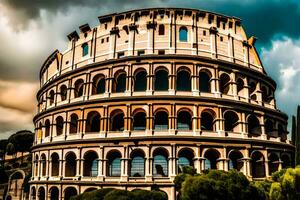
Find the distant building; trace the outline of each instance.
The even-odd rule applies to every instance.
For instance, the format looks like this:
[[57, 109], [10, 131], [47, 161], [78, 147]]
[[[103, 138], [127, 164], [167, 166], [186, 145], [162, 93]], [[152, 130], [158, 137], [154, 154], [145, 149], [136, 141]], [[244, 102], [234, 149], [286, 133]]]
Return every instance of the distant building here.
[[36, 137], [33, 149], [33, 176], [30, 182], [31, 199], [69, 199], [74, 195], [99, 188], [112, 187], [130, 190], [138, 188], [145, 189], [158, 188], [166, 193], [170, 200], [176, 199], [176, 193], [173, 181], [184, 165], [192, 165], [199, 173], [206, 169], [215, 169], [228, 170], [234, 168], [242, 172], [250, 179], [260, 179], [268, 177], [277, 170], [293, 165], [294, 149], [287, 136], [287, 115], [277, 110], [274, 95], [276, 84], [266, 73], [254, 46], [255, 37], [247, 37], [239, 19], [213, 13], [190, 9], [157, 8], [136, 10], [99, 17], [100, 25], [91, 29], [87, 24], [80, 27], [80, 33], [74, 32], [68, 35], [69, 41], [68, 48], [62, 53], [57, 50], [47, 58], [40, 71], [40, 89], [37, 94], [38, 102], [38, 112], [34, 118]]

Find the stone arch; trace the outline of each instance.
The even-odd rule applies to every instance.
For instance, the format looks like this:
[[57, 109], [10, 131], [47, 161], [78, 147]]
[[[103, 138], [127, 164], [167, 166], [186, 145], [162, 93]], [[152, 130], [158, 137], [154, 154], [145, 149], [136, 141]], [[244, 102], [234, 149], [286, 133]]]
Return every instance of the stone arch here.
[[92, 95], [101, 94], [105, 93], [105, 85], [106, 87], [105, 76], [102, 74], [98, 74], [93, 77], [92, 90]]
[[125, 116], [124, 113], [121, 109], [115, 109], [117, 110], [113, 110], [110, 115], [111, 119], [111, 127], [110, 125], [111, 129], [109, 130], [114, 131], [124, 131], [125, 126], [124, 119]]
[[78, 118], [77, 114], [73, 113], [72, 115], [71, 113], [70, 120], [70, 126], [69, 133], [72, 134], [76, 134], [78, 131]]
[[50, 196], [50, 200], [58, 200], [59, 198], [59, 191], [58, 187], [54, 186], [52, 186], [49, 190]]
[[230, 86], [231, 82], [230, 83], [231, 79], [230, 76], [226, 73], [222, 73], [220, 77], [220, 92], [223, 94], [229, 94], [230, 90]]
[[85, 131], [86, 133], [91, 132], [99, 132], [100, 130], [100, 121], [101, 117], [99, 113], [100, 112], [94, 111], [90, 111], [87, 116], [86, 122], [86, 126]]
[[36, 200], [36, 195], [37, 197], [36, 193], [36, 189], [33, 185], [33, 187], [31, 187], [31, 196], [32, 200]]
[[40, 158], [41, 160], [41, 174], [42, 176], [46, 176], [46, 167], [47, 159], [46, 161], [46, 156], [43, 152], [43, 155], [42, 153]]
[[255, 94], [257, 85], [257, 82], [253, 80], [250, 80], [249, 83], [249, 93], [250, 99], [256, 101], [257, 99], [257, 95]]
[[52, 105], [54, 103], [55, 99], [55, 94], [54, 90], [50, 90], [49, 95], [49, 104]]
[[259, 120], [255, 115], [251, 114], [247, 116], [247, 127], [248, 133], [250, 137], [255, 136], [260, 136], [262, 133], [261, 126]]
[[157, 34], [161, 35], [165, 35], [165, 26], [162, 24], [160, 24], [158, 28], [158, 32], [160, 32]]
[[243, 158], [243, 154], [238, 150], [234, 150], [236, 149], [232, 150], [228, 153], [229, 163], [229, 167], [227, 168], [232, 169], [236, 169], [237, 171], [241, 171], [244, 166]]
[[35, 171], [35, 176], [39, 176], [38, 169], [39, 157], [36, 153], [35, 158], [34, 165], [35, 163], [34, 167]]
[[292, 163], [291, 162], [292, 159], [291, 159], [290, 155], [284, 153], [284, 154], [281, 155], [282, 167], [284, 169], [291, 167], [292, 167]]
[[185, 109], [180, 109], [177, 113], [177, 130], [192, 130], [192, 116], [193, 116], [191, 111], [188, 109], [187, 109], [183, 108]]
[[82, 97], [84, 93], [84, 83], [83, 79], [79, 79], [75, 81], [74, 88], [74, 98]]
[[60, 164], [59, 155], [55, 152], [51, 154], [51, 176], [59, 176], [59, 166]]
[[154, 129], [157, 130], [167, 130], [169, 128], [168, 117], [169, 117], [168, 112], [164, 109], [157, 109], [154, 114]]
[[270, 153], [268, 156], [268, 163], [269, 171], [269, 175], [271, 175], [275, 172], [278, 171], [280, 162], [279, 156], [275, 153]]
[[107, 159], [107, 176], [114, 177], [119, 177], [121, 174], [121, 162], [122, 154], [117, 150], [112, 150], [108, 152], [106, 157]]
[[210, 71], [205, 69], [201, 69], [199, 72], [199, 91], [202, 92], [207, 92], [207, 93], [211, 92], [211, 81], [212, 75]]
[[77, 158], [77, 157], [75, 153], [71, 151], [67, 153], [65, 157], [65, 177], [72, 177], [76, 176], [77, 160], [76, 162]]
[[201, 130], [210, 131], [214, 131], [215, 129], [215, 117], [216, 115], [214, 111], [210, 109], [206, 109], [201, 112]]
[[153, 152], [153, 176], [158, 177], [167, 177], [168, 175], [169, 168], [168, 163], [168, 159], [169, 155], [168, 150], [162, 147], [158, 147], [160, 148], [156, 148]]
[[168, 91], [169, 87], [169, 80], [168, 82], [169, 76], [169, 72], [167, 68], [160, 66], [162, 67], [158, 67], [155, 71], [154, 88], [155, 91]]
[[245, 84], [243, 79], [239, 77], [240, 78], [237, 78], [236, 82], [237, 88], [238, 97], [239, 96], [244, 96], [243, 92]]
[[193, 163], [195, 155], [193, 150], [189, 148], [183, 148], [178, 152], [177, 169], [178, 173], [181, 173], [184, 166], [189, 166], [194, 167], [194, 163]]
[[50, 126], [50, 121], [51, 120], [47, 119], [45, 121], [45, 137], [49, 137], [50, 135], [50, 128], [51, 124]]
[[89, 151], [84, 154], [83, 172], [83, 176], [91, 177], [95, 177], [98, 176], [98, 154], [94, 151]]
[[132, 151], [130, 155], [130, 163], [129, 167], [130, 173], [129, 173], [131, 177], [144, 177], [145, 175], [145, 154], [143, 150], [141, 149], [136, 149]]
[[265, 131], [268, 136], [272, 136], [274, 133], [274, 124], [273, 120], [269, 119], [266, 119], [265, 122]]
[[126, 88], [126, 83], [127, 73], [123, 70], [119, 70], [114, 74], [113, 91], [115, 93], [120, 93], [125, 92]]
[[218, 150], [211, 148], [210, 149], [206, 149], [203, 153], [204, 156], [203, 157], [205, 158], [204, 165], [204, 169], [218, 169], [218, 159], [219, 159], [221, 154], [220, 153]]
[[76, 188], [74, 187], [67, 187], [64, 191], [64, 199], [66, 200], [70, 200], [71, 198], [72, 197], [77, 195], [78, 193]]
[[60, 91], [61, 101], [65, 101], [67, 98], [67, 86], [63, 84], [63, 85], [60, 86]]
[[224, 122], [225, 124], [224, 129], [225, 131], [234, 132], [239, 131], [235, 129], [238, 127], [239, 123], [239, 118], [238, 114], [234, 111], [230, 110], [228, 110], [224, 112], [224, 118], [225, 122]]
[[146, 91], [147, 89], [147, 75], [148, 75], [146, 70], [143, 68], [137, 68], [139, 69], [135, 70], [134, 75], [134, 91]]
[[176, 83], [176, 90], [179, 91], [191, 91], [191, 73], [189, 69], [185, 67], [181, 67], [177, 70]]
[[57, 118], [56, 116], [56, 135], [58, 136], [63, 134], [64, 122], [64, 120], [62, 116], [58, 116]]
[[145, 130], [146, 128], [146, 117], [147, 117], [146, 113], [144, 109], [136, 109], [133, 113], [133, 118], [132, 129], [135, 130]]
[[188, 40], [188, 31], [187, 27], [183, 26], [182, 25], [179, 29], [179, 41], [182, 42], [187, 42]]
[[40, 188], [39, 186], [38, 193], [38, 200], [45, 200], [46, 198], [46, 193], [45, 188], [41, 186]]
[[263, 154], [259, 151], [253, 151], [251, 154], [251, 174], [253, 178], [262, 178], [266, 176], [265, 171], [265, 159]]

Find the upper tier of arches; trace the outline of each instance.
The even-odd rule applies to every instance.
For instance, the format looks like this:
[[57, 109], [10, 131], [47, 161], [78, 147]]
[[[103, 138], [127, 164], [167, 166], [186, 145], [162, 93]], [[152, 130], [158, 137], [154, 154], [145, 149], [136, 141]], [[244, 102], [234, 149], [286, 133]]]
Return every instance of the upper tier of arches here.
[[197, 10], [181, 9], [149, 9], [142, 11], [136, 11], [99, 17], [100, 25], [92, 29], [86, 24], [80, 27], [80, 34], [74, 32], [68, 35], [69, 41], [67, 50], [61, 53], [57, 50], [47, 58], [40, 71], [41, 86], [61, 75], [78, 68], [88, 65], [108, 60], [120, 59], [124, 57], [134, 57], [169, 55], [188, 55], [204, 57], [212, 59], [234, 63], [260, 72], [265, 73], [258, 55], [254, 47], [255, 41], [253, 37], [247, 38], [239, 19], [222, 16]]

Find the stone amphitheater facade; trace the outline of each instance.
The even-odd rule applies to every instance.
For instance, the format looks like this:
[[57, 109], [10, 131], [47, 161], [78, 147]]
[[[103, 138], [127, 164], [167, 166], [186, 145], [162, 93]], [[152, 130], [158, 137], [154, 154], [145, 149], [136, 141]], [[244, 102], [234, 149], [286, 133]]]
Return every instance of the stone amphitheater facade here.
[[37, 94], [38, 104], [38, 111], [34, 119], [36, 135], [33, 151], [33, 176], [31, 180], [31, 199], [68, 199], [73, 195], [100, 188], [111, 187], [130, 190], [158, 188], [166, 193], [170, 200], [177, 199], [173, 181], [184, 165], [193, 166], [199, 174], [204, 169], [218, 169], [227, 171], [234, 168], [242, 172], [250, 179], [259, 179], [269, 177], [274, 171], [293, 165], [294, 149], [287, 136], [287, 115], [277, 110], [274, 93], [277, 85], [266, 73], [254, 46], [256, 39], [252, 37], [247, 37], [239, 19], [205, 11], [190, 9], [166, 8], [154, 8], [117, 13], [99, 17], [100, 24], [92, 29], [87, 23], [79, 27], [80, 34], [75, 31], [68, 35], [68, 48], [64, 52], [54, 51], [45, 61], [40, 72], [40, 89]]

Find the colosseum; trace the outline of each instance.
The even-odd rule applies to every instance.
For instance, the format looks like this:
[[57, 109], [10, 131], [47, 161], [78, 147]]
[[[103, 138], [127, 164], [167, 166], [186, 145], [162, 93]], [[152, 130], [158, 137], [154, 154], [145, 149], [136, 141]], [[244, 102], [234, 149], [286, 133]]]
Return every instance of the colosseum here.
[[294, 147], [287, 136], [287, 115], [277, 109], [275, 95], [276, 83], [266, 73], [255, 47], [256, 37], [247, 37], [240, 19], [200, 10], [172, 8], [151, 8], [112, 14], [99, 17], [99, 25], [93, 28], [86, 24], [79, 27], [80, 32], [75, 31], [68, 35], [69, 42], [67, 49], [63, 52], [56, 50], [46, 59], [40, 71], [40, 88], [37, 94], [38, 110], [34, 120], [36, 135], [33, 151], [33, 172], [30, 189], [30, 199], [64, 199], [69, 200], [71, 196], [96, 189], [111, 187], [129, 190], [140, 188], [149, 189], [158, 188], [168, 195], [169, 200], [175, 200], [177, 194], [173, 181], [176, 175], [181, 172], [183, 166], [189, 165], [194, 167], [198, 173], [207, 169], [218, 169], [222, 170], [237, 169], [251, 179], [269, 178], [274, 171], [294, 165]]

